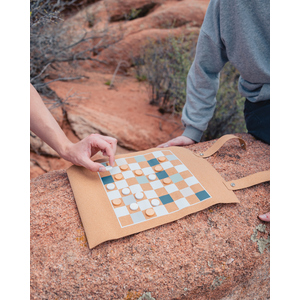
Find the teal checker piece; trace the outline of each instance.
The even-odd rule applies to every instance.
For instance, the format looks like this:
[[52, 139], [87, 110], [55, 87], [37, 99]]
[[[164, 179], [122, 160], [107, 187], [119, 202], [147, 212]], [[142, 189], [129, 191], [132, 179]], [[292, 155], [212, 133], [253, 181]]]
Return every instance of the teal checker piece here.
[[176, 183], [183, 180], [182, 176], [178, 173], [175, 174], [170, 176], [171, 179], [173, 183]]
[[204, 190], [202, 191], [201, 191], [195, 194], [197, 196], [200, 201], [202, 201], [208, 198], [210, 198], [210, 195]]

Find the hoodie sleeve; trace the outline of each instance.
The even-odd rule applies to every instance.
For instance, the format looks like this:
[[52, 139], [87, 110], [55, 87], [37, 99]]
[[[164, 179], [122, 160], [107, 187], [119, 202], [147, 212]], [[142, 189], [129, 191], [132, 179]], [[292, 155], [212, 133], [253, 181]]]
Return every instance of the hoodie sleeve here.
[[197, 142], [199, 142], [213, 115], [216, 104], [216, 96], [219, 86], [219, 73], [228, 60], [225, 47], [221, 39], [220, 32], [219, 1], [211, 0], [207, 10], [203, 24], [198, 39], [195, 58], [189, 71], [187, 78], [187, 90], [186, 103], [183, 109], [182, 116], [182, 121], [185, 127], [183, 135], [188, 137]]

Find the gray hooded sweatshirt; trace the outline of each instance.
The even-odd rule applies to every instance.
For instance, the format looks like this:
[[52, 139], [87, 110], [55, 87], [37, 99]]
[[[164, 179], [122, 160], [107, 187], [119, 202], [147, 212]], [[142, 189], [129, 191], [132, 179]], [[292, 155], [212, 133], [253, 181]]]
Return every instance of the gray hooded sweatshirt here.
[[188, 74], [187, 81], [187, 92], [186, 103], [183, 109], [182, 116], [182, 121], [185, 127], [183, 135], [199, 142], [213, 115], [216, 104], [216, 96], [219, 85], [219, 73], [227, 61], [230, 61], [240, 73], [238, 88], [240, 93], [250, 101], [255, 102], [270, 99], [270, 4], [269, 0], [211, 0], [208, 7], [198, 40], [195, 58]]

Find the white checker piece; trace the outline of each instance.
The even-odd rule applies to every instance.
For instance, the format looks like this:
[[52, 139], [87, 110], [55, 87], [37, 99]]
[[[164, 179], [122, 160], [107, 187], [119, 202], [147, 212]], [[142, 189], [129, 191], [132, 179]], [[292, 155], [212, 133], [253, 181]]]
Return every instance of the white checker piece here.
[[141, 192], [143, 191], [140, 185], [138, 184], [133, 185], [129, 186], [130, 191], [131, 189], [132, 194], [137, 194], [135, 193]]
[[145, 210], [152, 207], [152, 206], [149, 201], [148, 199], [140, 201], [139, 200], [138, 204], [141, 210]]
[[122, 207], [115, 208], [114, 210], [116, 214], [116, 215], [118, 218], [126, 215], [129, 215], [129, 212], [126, 206], [122, 206]]
[[148, 199], [157, 198], [158, 198], [158, 196], [154, 190], [150, 190], [148, 191], [144, 191], [145, 195]]
[[161, 165], [163, 168], [165, 170], [173, 167], [173, 165], [168, 161], [161, 163]]
[[165, 156], [161, 151], [156, 151], [152, 153], [156, 159], [157, 158], [160, 157]]
[[115, 181], [115, 183], [118, 189], [122, 189], [128, 187], [128, 182], [127, 184], [126, 180], [121, 180], [119, 181]]
[[117, 198], [121, 198], [121, 195], [119, 191], [118, 190], [114, 190], [114, 191], [107, 192], [107, 193], [109, 200], [112, 200]]
[[185, 179], [184, 180], [189, 186], [191, 186], [198, 183], [198, 180], [193, 176]]
[[181, 209], [185, 208], [186, 207], [190, 206], [189, 202], [184, 198], [180, 198], [182, 199], [175, 200], [175, 202], [178, 208]]
[[169, 194], [174, 192], [177, 191], [178, 191], [178, 189], [176, 185], [174, 184], [169, 184], [171, 185], [166, 185], [165, 188]]

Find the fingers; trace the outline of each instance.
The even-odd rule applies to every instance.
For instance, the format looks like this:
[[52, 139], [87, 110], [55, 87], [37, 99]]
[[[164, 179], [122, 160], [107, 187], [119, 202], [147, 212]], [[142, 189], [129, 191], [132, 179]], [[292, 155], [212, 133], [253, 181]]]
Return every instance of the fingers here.
[[259, 214], [259, 219], [266, 222], [270, 222], [270, 212], [268, 212], [268, 213], [260, 215]]

